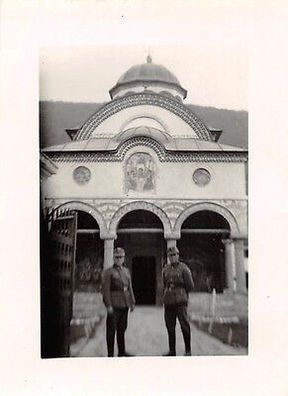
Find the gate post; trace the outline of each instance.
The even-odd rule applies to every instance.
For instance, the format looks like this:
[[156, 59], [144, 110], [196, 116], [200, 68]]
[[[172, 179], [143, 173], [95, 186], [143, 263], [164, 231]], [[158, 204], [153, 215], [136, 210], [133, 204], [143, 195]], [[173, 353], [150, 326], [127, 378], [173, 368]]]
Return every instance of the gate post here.
[[107, 239], [104, 239], [104, 269], [106, 269], [113, 266], [113, 259], [114, 243], [114, 239], [111, 238]]

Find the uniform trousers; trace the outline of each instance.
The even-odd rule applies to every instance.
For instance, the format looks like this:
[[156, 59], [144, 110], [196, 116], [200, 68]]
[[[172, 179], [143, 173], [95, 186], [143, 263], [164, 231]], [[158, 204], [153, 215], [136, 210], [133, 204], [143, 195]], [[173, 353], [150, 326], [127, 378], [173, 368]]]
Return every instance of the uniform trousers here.
[[171, 354], [176, 355], [176, 334], [175, 330], [176, 324], [176, 319], [178, 318], [184, 339], [185, 349], [186, 353], [191, 351], [191, 333], [190, 326], [187, 313], [187, 304], [173, 304], [169, 305], [164, 305], [164, 312], [165, 322], [168, 333], [169, 345], [169, 349]]
[[114, 308], [112, 314], [107, 314], [106, 327], [106, 339], [107, 343], [108, 357], [114, 357], [114, 348], [115, 332], [116, 334], [118, 349], [118, 356], [123, 356], [125, 353], [125, 332], [127, 328], [128, 308]]

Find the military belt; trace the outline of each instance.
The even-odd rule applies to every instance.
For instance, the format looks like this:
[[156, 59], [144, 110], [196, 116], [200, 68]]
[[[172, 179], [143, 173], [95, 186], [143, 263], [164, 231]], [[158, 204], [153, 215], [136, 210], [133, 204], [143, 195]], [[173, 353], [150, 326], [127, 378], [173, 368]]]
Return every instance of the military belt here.
[[124, 291], [124, 292], [128, 290], [128, 288], [129, 287], [125, 286], [122, 288], [112, 288], [109, 290], [114, 291]]
[[170, 285], [166, 288], [169, 290], [182, 289], [184, 289], [184, 285], [181, 286], [179, 285], [180, 286]]

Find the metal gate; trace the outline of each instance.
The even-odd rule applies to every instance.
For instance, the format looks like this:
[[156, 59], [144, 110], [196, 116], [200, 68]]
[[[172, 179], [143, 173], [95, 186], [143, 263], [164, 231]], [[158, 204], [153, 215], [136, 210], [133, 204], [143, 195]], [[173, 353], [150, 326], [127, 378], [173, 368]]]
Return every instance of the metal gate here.
[[69, 210], [53, 210], [46, 213], [46, 235], [42, 249], [41, 259], [42, 263], [41, 268], [41, 294], [42, 300], [41, 304], [42, 334], [42, 357], [68, 357], [70, 346], [70, 324], [73, 312], [73, 300], [75, 269], [76, 238], [77, 232], [77, 212]]

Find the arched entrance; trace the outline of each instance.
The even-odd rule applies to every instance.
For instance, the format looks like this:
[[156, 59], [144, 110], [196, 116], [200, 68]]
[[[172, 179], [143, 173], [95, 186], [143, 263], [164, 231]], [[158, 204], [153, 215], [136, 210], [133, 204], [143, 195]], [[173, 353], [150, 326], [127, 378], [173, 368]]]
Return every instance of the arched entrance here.
[[114, 246], [120, 246], [124, 248], [126, 253], [126, 264], [131, 272], [134, 291], [137, 305], [159, 305], [162, 301], [162, 268], [164, 255], [166, 250], [164, 236], [164, 231], [162, 222], [154, 213], [144, 210], [134, 210], [124, 215], [118, 224], [117, 233], [117, 239]]
[[101, 280], [101, 272], [103, 268], [103, 254], [104, 246], [103, 242], [100, 238], [100, 231], [99, 226], [95, 219], [89, 214], [83, 211], [77, 211], [78, 215], [77, 233], [76, 256], [75, 281], [75, 291], [86, 292], [94, 292], [100, 290]]
[[211, 292], [214, 287], [217, 293], [222, 293], [226, 285], [225, 255], [224, 246], [222, 240], [230, 236], [230, 227], [228, 221], [221, 215], [215, 212], [207, 210], [202, 210], [190, 215], [183, 223], [181, 229], [181, 238], [178, 245], [182, 259], [191, 269], [195, 285], [194, 292]]

